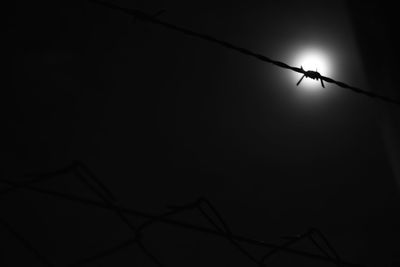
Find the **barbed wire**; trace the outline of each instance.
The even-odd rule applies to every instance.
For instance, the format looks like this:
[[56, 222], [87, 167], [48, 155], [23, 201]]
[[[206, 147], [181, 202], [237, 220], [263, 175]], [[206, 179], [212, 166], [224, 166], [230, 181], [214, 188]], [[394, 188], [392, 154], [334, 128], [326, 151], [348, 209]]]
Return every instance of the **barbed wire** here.
[[[220, 45], [224, 47], [255, 58], [261, 61], [273, 64], [278, 67], [294, 71], [304, 75], [308, 72], [302, 68], [291, 66], [283, 62], [275, 60], [263, 55], [233, 44], [229, 42], [216, 38], [207, 34], [200, 33], [180, 26], [157, 19], [155, 15], [150, 15], [136, 9], [125, 8], [108, 2], [96, 0], [89, 0], [89, 1], [112, 9], [121, 11], [138, 19], [150, 22], [181, 33], [189, 36], [196, 37], [203, 40]], [[368, 97], [377, 99], [400, 106], [400, 100], [399, 100], [386, 96], [367, 91], [347, 84], [319, 74], [319, 78], [323, 81], [335, 84], [340, 87]]]
[[[170, 207], [170, 210], [162, 214], [153, 214], [128, 208], [118, 203], [117, 199], [110, 189], [95, 176], [83, 163], [77, 161], [66, 167], [52, 172], [30, 174], [24, 178], [29, 177], [29, 180], [20, 181], [18, 182], [2, 178], [0, 182], [9, 187], [0, 192], [0, 196], [3, 197], [18, 190], [23, 189], [83, 204], [88, 206], [100, 208], [111, 211], [122, 221], [126, 224], [133, 234], [132, 237], [114, 246], [99, 252], [96, 254], [76, 260], [68, 266], [81, 266], [113, 254], [124, 248], [135, 245], [157, 266], [166, 266], [142, 243], [142, 234], [143, 230], [156, 223], [169, 225], [222, 238], [226, 240], [240, 252], [259, 267], [265, 267], [265, 261], [277, 252], [301, 256], [307, 258], [336, 264], [337, 266], [364, 267], [363, 265], [347, 262], [341, 259], [328, 241], [319, 230], [312, 228], [306, 234], [296, 237], [291, 237], [289, 241], [282, 245], [278, 245], [235, 234], [231, 231], [228, 225], [214, 206], [206, 198], [201, 198], [191, 203], [185, 205]], [[68, 174], [74, 174], [82, 184], [83, 184], [98, 197], [102, 201], [99, 201], [73, 194], [60, 192], [42, 188], [36, 185], [45, 181], [59, 177]], [[170, 218], [173, 215], [183, 213], [190, 210], [197, 210], [208, 221], [212, 228], [189, 223]], [[36, 249], [19, 234], [12, 230], [5, 222], [0, 220], [0, 224], [4, 226], [19, 240], [41, 260], [46, 266], [54, 266]], [[290, 246], [304, 238], [308, 238], [324, 254], [322, 255], [291, 248]], [[269, 252], [259, 259], [243, 247], [242, 244], [250, 244], [270, 250]], [[137, 227], [133, 226], [127, 216], [133, 216], [139, 218], [146, 219], [146, 221]], [[328, 250], [324, 249], [313, 236], [315, 234], [323, 241]]]

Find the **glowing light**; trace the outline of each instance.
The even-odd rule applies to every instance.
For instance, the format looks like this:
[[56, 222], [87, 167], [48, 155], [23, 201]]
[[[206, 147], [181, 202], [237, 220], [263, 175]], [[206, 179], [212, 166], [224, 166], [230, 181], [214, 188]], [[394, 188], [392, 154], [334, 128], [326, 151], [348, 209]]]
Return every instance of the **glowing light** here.
[[[308, 47], [297, 52], [294, 56], [293, 61], [293, 65], [297, 67], [301, 67], [302, 66], [304, 70], [309, 71], [315, 71], [319, 72], [323, 76], [328, 76], [332, 75], [332, 60], [329, 55], [329, 53], [325, 52], [321, 49], [313, 47]], [[299, 87], [305, 90], [310, 91], [318, 91], [325, 88], [322, 88], [320, 81], [315, 80], [305, 77], [300, 84]], [[294, 73], [293, 76], [293, 81], [297, 82], [301, 78], [302, 74]]]

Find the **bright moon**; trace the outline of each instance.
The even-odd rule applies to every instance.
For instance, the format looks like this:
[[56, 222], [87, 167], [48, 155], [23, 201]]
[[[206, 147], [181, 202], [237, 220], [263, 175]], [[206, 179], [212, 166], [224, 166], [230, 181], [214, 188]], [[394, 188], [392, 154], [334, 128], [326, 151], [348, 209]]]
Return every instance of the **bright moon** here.
[[[315, 71], [319, 72], [323, 76], [328, 76], [328, 77], [332, 75], [332, 68], [330, 63], [332, 60], [327, 52], [317, 48], [310, 47], [299, 51], [296, 54], [293, 59], [293, 65], [297, 67], [301, 67], [302, 66], [305, 71]], [[309, 91], [318, 91], [323, 89], [320, 81], [315, 80], [305, 77], [299, 85], [299, 88]], [[294, 73], [294, 79], [296, 84], [302, 76], [302, 74], [298, 73]]]

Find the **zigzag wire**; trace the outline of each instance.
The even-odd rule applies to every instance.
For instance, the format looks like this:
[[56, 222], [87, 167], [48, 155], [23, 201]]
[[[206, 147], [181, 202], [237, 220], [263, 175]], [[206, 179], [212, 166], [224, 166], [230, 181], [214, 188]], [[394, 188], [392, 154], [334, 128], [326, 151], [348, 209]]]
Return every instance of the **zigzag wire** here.
[[[209, 234], [225, 238], [231, 238], [238, 241], [273, 249], [279, 247], [284, 252], [299, 255], [310, 258], [327, 262], [337, 263], [336, 259], [329, 258], [315, 254], [309, 253], [307, 252], [289, 248], [282, 248], [282, 247], [246, 237], [236, 235], [232, 235], [199, 226], [162, 217], [143, 212], [138, 211], [119, 206], [118, 209], [122, 213], [149, 219], [175, 226]], [[109, 210], [115, 210], [114, 208], [107, 204], [78, 196], [39, 188], [27, 184], [15, 182], [4, 179], [0, 179], [1, 183], [11, 186], [15, 186], [40, 193], [76, 202]], [[340, 262], [345, 266], [361, 267], [362, 265], [346, 262]]]
[[[134, 226], [130, 223], [129, 219], [119, 210], [117, 205], [115, 205], [116, 198], [109, 188], [96, 177], [90, 170], [86, 165], [79, 161], [75, 161], [67, 166], [58, 170], [50, 172], [45, 172], [31, 173], [24, 176], [27, 177], [34, 177], [34, 179], [27, 181], [22, 182], [25, 184], [34, 184], [46, 181], [57, 177], [61, 175], [72, 173], [90, 190], [96, 194], [100, 199], [112, 209], [121, 220], [124, 223], [136, 234], [136, 230]], [[150, 253], [148, 249], [146, 249], [141, 240], [135, 237], [135, 241], [142, 252], [150, 258], [155, 264], [159, 266], [163, 266], [155, 256]], [[21, 186], [17, 185], [12, 186], [0, 192], [0, 195], [4, 195], [16, 190]], [[92, 182], [93, 182], [103, 190], [103, 193], [95, 187], [86, 179], [85, 175], [87, 175]]]

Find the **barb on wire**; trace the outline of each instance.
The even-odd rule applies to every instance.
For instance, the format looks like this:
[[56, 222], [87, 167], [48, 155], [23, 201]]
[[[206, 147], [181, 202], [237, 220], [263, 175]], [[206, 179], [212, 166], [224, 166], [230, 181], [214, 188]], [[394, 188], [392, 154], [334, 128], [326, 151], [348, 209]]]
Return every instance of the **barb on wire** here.
[[32, 252], [35, 256], [43, 265], [51, 267], [54, 266], [37, 248], [16, 230], [10, 225], [7, 221], [0, 217], [0, 225], [2, 226], [16, 238], [26, 249]]
[[[308, 78], [314, 79], [315, 80], [319, 80], [321, 81], [321, 85], [324, 89], [325, 88], [321, 74], [317, 71], [305, 71], [305, 72], [301, 78], [299, 80], [296, 85], [297, 87], [305, 77]], [[301, 65], [301, 69], [304, 70], [302, 66]]]
[[[138, 19], [147, 21], [181, 33], [189, 36], [196, 37], [200, 39], [220, 45], [224, 47], [255, 58], [264, 62], [267, 62], [279, 67], [300, 73], [310, 78], [310, 70], [307, 71], [301, 68], [291, 66], [283, 62], [277, 61], [263, 55], [235, 45], [206, 34], [196, 32], [192, 30], [160, 20], [153, 16], [145, 13], [137, 9], [132, 9], [126, 8], [107, 2], [99, 0], [89, 0], [89, 1], [112, 9], [121, 11]], [[400, 106], [400, 101], [386, 96], [370, 92], [364, 90], [333, 79], [328, 77], [323, 76], [318, 73], [318, 77], [323, 85], [323, 81], [335, 84], [340, 87], [350, 90], [356, 93]]]
[[[124, 214], [142, 218], [150, 219], [161, 223], [192, 231], [204, 233], [214, 236], [224, 238], [231, 238], [239, 242], [255, 245], [261, 247], [273, 249], [280, 246], [251, 238], [234, 234], [230, 235], [216, 230], [172, 219], [144, 212], [131, 209], [118, 205], [118, 209]], [[43, 189], [38, 187], [27, 184], [15, 182], [7, 179], [0, 179], [0, 183], [12, 186], [16, 186], [31, 191], [79, 203], [94, 207], [102, 208], [108, 210], [114, 210], [114, 208], [107, 204], [101, 201], [98, 201], [72, 194], [68, 194], [50, 190]], [[308, 258], [325, 262], [337, 263], [336, 260], [329, 257], [319, 255], [287, 247], [289, 248], [281, 248], [281, 251], [290, 254], [302, 256]], [[363, 267], [363, 265], [342, 261], [343, 266], [356, 267]]]

